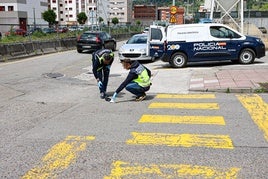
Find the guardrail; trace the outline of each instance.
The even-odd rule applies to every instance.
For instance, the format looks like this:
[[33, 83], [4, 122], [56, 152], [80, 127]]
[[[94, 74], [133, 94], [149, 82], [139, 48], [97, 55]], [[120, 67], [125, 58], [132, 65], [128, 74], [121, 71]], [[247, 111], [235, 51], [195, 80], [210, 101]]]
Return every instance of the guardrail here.
[[[42, 55], [52, 53], [76, 49], [76, 38], [74, 37], [72, 38], [65, 39], [61, 39], [46, 41], [36, 41], [19, 43], [9, 44], [0, 44], [0, 62], [5, 62], [11, 60], [30, 57], [38, 55]], [[129, 38], [129, 37], [134, 34], [118, 34], [113, 37], [117, 40], [121, 40]]]

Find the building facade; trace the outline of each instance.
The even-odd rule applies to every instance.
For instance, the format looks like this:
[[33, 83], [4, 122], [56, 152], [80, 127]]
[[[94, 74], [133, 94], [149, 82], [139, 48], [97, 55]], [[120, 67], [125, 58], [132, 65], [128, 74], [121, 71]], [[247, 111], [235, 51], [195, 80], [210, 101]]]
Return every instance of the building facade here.
[[159, 20], [158, 17], [157, 6], [155, 5], [135, 5], [134, 8], [134, 17], [135, 21], [141, 21], [142, 25], [147, 25], [145, 26], [152, 24], [153, 21]]
[[111, 21], [114, 17], [118, 18], [120, 24], [132, 23], [132, 0], [109, 0], [109, 16], [110, 14], [109, 20]]
[[85, 24], [88, 25], [97, 25], [99, 22], [99, 16], [103, 19], [105, 23], [109, 17], [109, 5], [108, 0], [48, 0], [49, 5], [49, 9], [51, 9], [55, 12], [57, 16], [56, 21], [57, 21], [59, 25], [78, 25], [77, 19], [77, 15], [82, 12], [85, 12], [88, 18]]
[[48, 24], [47, 22], [43, 20], [42, 15], [42, 13], [48, 9], [48, 4], [47, 0], [19, 0], [21, 1], [15, 0], [1, 0], [0, 3], [0, 32], [4, 32], [9, 31], [11, 27], [20, 28], [24, 29], [26, 31], [29, 26], [40, 25], [44, 25]]

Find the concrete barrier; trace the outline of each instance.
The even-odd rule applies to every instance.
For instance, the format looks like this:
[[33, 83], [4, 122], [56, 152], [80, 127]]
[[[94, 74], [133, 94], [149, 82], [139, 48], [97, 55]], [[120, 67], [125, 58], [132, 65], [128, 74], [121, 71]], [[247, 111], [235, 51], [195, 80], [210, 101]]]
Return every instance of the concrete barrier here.
[[[17, 59], [29, 57], [37, 55], [40, 55], [64, 51], [76, 49], [76, 46], [77, 42], [75, 37], [72, 38], [55, 40], [43, 41], [34, 41], [22, 43], [6, 44], [0, 44], [0, 62]], [[119, 34], [114, 36], [117, 41], [124, 40], [122, 39], [127, 39], [133, 34]]]
[[40, 55], [52, 53], [74, 49], [76, 48], [76, 38], [72, 38], [68, 39], [55, 40], [47, 41], [35, 41], [22, 43], [6, 44], [0, 44], [0, 62], [16, 59], [34, 56], [36, 55]]

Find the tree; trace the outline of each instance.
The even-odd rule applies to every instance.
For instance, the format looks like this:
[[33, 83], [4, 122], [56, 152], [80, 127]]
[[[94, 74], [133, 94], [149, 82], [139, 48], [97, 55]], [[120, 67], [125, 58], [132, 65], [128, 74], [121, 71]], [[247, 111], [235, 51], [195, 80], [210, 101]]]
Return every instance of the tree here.
[[101, 17], [99, 17], [98, 20], [98, 21], [100, 24], [105, 20]]
[[42, 13], [42, 18], [49, 23], [49, 27], [50, 26], [56, 23], [56, 13], [52, 10], [48, 10]]
[[112, 18], [112, 23], [115, 25], [119, 23], [119, 21], [117, 17], [113, 17], [115, 18]]
[[77, 15], [77, 20], [79, 24], [85, 24], [85, 23], [87, 20], [87, 16], [85, 12], [82, 12]]
[[136, 25], [140, 26], [141, 25], [141, 21], [139, 20], [137, 20], [136, 23]]

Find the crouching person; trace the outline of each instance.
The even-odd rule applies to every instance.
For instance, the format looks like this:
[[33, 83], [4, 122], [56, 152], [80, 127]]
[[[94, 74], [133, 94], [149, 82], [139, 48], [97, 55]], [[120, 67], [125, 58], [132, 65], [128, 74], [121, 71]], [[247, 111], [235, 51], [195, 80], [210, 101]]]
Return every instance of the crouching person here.
[[127, 77], [121, 84], [114, 93], [112, 97], [110, 102], [114, 103], [118, 94], [125, 88], [128, 91], [136, 96], [136, 101], [141, 101], [145, 99], [146, 97], [146, 93], [144, 93], [150, 89], [151, 81], [150, 79], [151, 75], [151, 71], [147, 68], [141, 64], [137, 61], [132, 61], [129, 59], [123, 59], [125, 60], [121, 60], [121, 62], [123, 66], [124, 69], [129, 70], [129, 72]]

